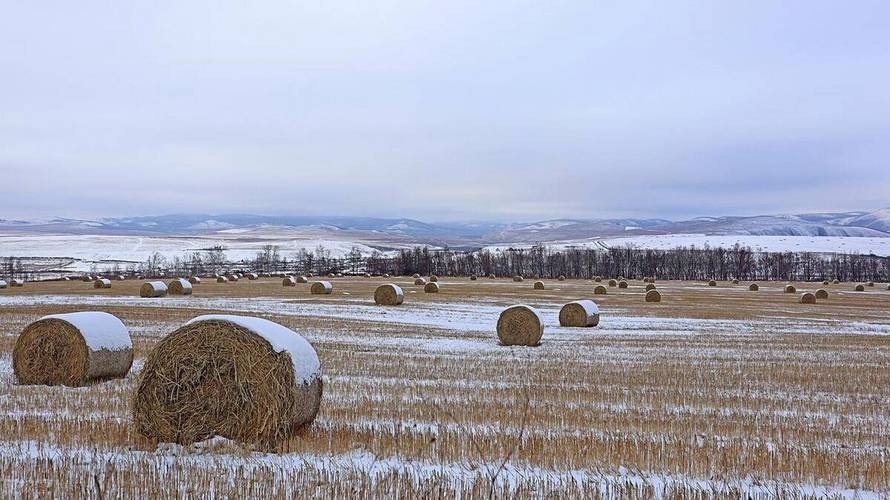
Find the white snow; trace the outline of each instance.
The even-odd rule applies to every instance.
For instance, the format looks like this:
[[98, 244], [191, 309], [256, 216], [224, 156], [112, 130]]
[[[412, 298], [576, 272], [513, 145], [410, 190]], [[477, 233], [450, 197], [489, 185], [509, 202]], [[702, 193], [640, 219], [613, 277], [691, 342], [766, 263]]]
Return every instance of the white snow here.
[[8, 285], [6, 281], [2, 280], [0, 280], [0, 288], [7, 288]]
[[244, 316], [217, 314], [199, 316], [186, 323], [191, 324], [203, 321], [224, 321], [232, 323], [247, 329], [265, 339], [276, 352], [288, 351], [293, 364], [295, 379], [298, 384], [308, 384], [320, 377], [320, 361], [314, 348], [303, 337], [292, 330], [274, 322], [261, 318]]
[[585, 311], [588, 316], [597, 315], [599, 314], [599, 309], [597, 305], [594, 301], [590, 300], [580, 300], [572, 302], [572, 303], [580, 305]]
[[132, 349], [132, 342], [126, 326], [116, 316], [103, 312], [89, 311], [63, 314], [49, 315], [39, 319], [57, 319], [67, 322], [79, 330], [87, 345], [92, 351], [103, 350], [116, 351]]

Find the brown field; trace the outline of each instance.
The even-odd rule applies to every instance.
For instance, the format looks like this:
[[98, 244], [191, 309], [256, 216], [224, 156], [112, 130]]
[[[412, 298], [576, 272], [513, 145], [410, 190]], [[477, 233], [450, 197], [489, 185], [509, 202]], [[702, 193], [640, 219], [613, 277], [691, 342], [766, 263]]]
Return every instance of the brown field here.
[[[781, 496], [890, 496], [890, 293], [882, 283], [854, 293], [854, 283], [831, 285], [796, 283], [797, 294], [783, 294], [784, 283], [760, 282], [760, 292], [749, 292], [746, 284], [657, 281], [662, 303], [644, 304], [644, 283], [634, 279], [627, 290], [611, 286], [605, 296], [592, 296], [594, 282], [545, 280], [546, 290], [533, 290], [533, 281], [440, 278], [440, 294], [427, 294], [409, 278], [392, 279], [405, 290], [405, 305], [389, 308], [372, 305], [374, 288], [388, 279], [333, 278], [333, 295], [309, 295], [309, 283], [284, 288], [279, 278], [221, 284], [204, 280], [190, 297], [139, 299], [137, 281], [113, 282], [111, 290], [80, 282], [29, 283], [23, 288], [0, 290], [0, 496], [49, 497], [196, 496], [210, 491], [221, 497], [391, 497], [520, 496], [524, 497]], [[213, 312], [261, 315], [302, 333], [315, 346], [323, 365], [325, 391], [318, 420], [307, 432], [283, 445], [277, 454], [253, 452], [226, 443], [188, 448], [164, 445], [156, 449], [133, 432], [128, 405], [143, 358], [158, 339], [195, 315]], [[119, 316], [130, 329], [137, 359], [128, 378], [80, 388], [16, 386], [10, 365], [13, 343], [24, 326], [44, 314], [99, 309]], [[499, 308], [522, 302], [543, 310], [547, 326], [540, 348], [498, 347], [493, 325]], [[592, 329], [560, 329], [554, 315], [561, 304], [590, 297], [600, 305], [601, 323]], [[811, 305], [797, 303], [801, 292], [827, 288], [830, 298]]]

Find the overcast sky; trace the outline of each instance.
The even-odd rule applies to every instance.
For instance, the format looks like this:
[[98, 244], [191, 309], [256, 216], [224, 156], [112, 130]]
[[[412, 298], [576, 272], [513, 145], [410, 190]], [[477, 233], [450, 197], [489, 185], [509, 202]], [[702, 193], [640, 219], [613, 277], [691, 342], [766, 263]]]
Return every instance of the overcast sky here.
[[0, 31], [0, 218], [122, 216], [184, 212], [404, 216], [436, 221], [464, 219], [527, 220], [561, 217], [645, 216], [675, 218], [690, 216], [878, 208], [890, 204], [890, 1], [650, 1], [507, 2], [438, 0], [429, 2], [162, 2], [4, 2]]

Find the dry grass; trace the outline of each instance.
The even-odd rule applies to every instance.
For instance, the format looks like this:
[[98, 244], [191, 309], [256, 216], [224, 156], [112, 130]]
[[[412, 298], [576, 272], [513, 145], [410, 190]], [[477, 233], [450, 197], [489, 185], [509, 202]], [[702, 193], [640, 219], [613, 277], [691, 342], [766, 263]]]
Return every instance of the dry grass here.
[[[764, 485], [769, 496], [796, 497], [806, 494], [797, 484], [890, 492], [890, 418], [890, 336], [839, 334], [828, 329], [802, 333], [789, 324], [890, 324], [890, 293], [883, 290], [855, 293], [848, 284], [822, 286], [832, 297], [815, 308], [799, 308], [797, 295], [783, 294], [783, 284], [762, 282], [759, 294], [742, 287], [708, 287], [706, 283], [659, 281], [663, 303], [645, 305], [642, 285], [595, 297], [604, 317], [599, 326], [570, 337], [555, 333], [536, 348], [498, 347], [493, 332], [458, 332], [440, 328], [327, 317], [270, 315], [271, 319], [306, 334], [319, 353], [325, 375], [325, 393], [316, 423], [280, 446], [281, 455], [247, 455], [246, 451], [225, 451], [179, 459], [155, 453], [150, 443], [135, 432], [129, 405], [146, 354], [166, 334], [194, 316], [215, 310], [138, 306], [98, 307], [119, 317], [132, 329], [136, 361], [128, 377], [78, 389], [14, 385], [9, 355], [0, 360], [0, 491], [7, 497], [59, 497], [190, 496], [212, 490], [216, 496], [359, 498], [386, 496], [447, 498], [487, 496], [492, 486], [488, 467], [511, 457], [494, 488], [503, 492], [509, 480], [512, 496], [561, 497], [578, 495], [623, 497], [680, 496], [745, 496], [754, 483]], [[477, 281], [443, 278], [439, 295], [406, 294], [405, 305], [444, 308], [468, 304], [556, 306], [592, 296], [594, 281], [568, 280], [545, 292], [505, 279]], [[77, 296], [136, 296], [140, 282], [124, 281], [107, 290], [85, 289], [80, 282], [32, 283], [22, 289], [3, 289], [0, 297], [44, 294], [74, 296], [68, 305], [0, 307], [0, 345], [9, 354], [18, 331], [42, 315], [79, 310]], [[203, 284], [194, 290], [197, 298], [275, 297], [325, 305], [372, 299], [378, 280], [336, 278], [336, 294], [310, 296], [305, 287], [283, 288], [279, 279]], [[733, 322], [718, 330], [703, 328], [692, 335], [641, 330], [631, 334], [603, 334], [612, 318], [637, 316], [731, 321], [770, 320], [772, 325], [738, 329]], [[430, 350], [416, 339], [475, 343], [489, 347], [464, 351]], [[520, 416], [528, 397], [528, 422], [519, 440]], [[394, 282], [407, 290], [414, 280], [397, 277]], [[815, 290], [814, 284], [796, 283], [800, 290]]]

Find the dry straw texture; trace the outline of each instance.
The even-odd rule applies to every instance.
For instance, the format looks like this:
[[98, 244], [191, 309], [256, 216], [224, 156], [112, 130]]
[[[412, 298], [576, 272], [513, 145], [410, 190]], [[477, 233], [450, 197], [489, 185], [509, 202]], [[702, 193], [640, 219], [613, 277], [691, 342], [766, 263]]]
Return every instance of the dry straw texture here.
[[429, 279], [430, 282], [438, 282], [438, 276], [436, 275], [431, 275]]
[[784, 293], [796, 293], [796, 287], [790, 284], [789, 284], [784, 287]]
[[648, 283], [645, 287], [646, 292], [647, 291], [654, 290], [656, 289], [656, 285], [652, 283]]
[[427, 285], [426, 284], [426, 280], [423, 278], [415, 278], [414, 283], [414, 285], [419, 286]]
[[216, 278], [217, 283], [226, 283], [230, 280], [224, 276], [220, 276]]
[[614, 279], [610, 279], [608, 282], [609, 287], [615, 287], [618, 285], [618, 281]]
[[758, 291], [759, 289], [759, 285], [756, 283], [751, 283], [748, 288], [751, 291]]
[[622, 289], [624, 289], [628, 288], [628, 283], [625, 281], [623, 280], [618, 283], [618, 287]]
[[829, 296], [827, 291], [823, 289], [817, 289], [814, 295], [816, 299], [828, 299]]
[[311, 294], [323, 295], [332, 293], [332, 286], [330, 282], [326, 281], [317, 281], [312, 283], [310, 290]]
[[163, 282], [157, 281], [152, 282], [147, 282], [142, 285], [140, 289], [140, 297], [161, 297], [166, 296], [168, 291], [166, 286]]
[[854, 290], [858, 292], [862, 292], [865, 291], [865, 286], [862, 284], [857, 284], [854, 289]]
[[240, 276], [236, 274], [232, 274], [227, 276], [228, 281], [237, 282], [240, 278]]
[[567, 303], [561, 309], [559, 315], [560, 326], [567, 327], [594, 327], [598, 325], [599, 321], [599, 313], [598, 308], [594, 302], [590, 300], [584, 300]]
[[714, 287], [717, 286], [717, 282], [715, 280], [711, 280], [708, 282], [708, 286]]
[[288, 351], [276, 352], [267, 340], [250, 330], [229, 321], [209, 320], [184, 325], [161, 340], [146, 359], [133, 402], [133, 419], [137, 432], [154, 441], [187, 444], [218, 436], [271, 449], [314, 420], [319, 410], [323, 384], [318, 376], [309, 383], [297, 383], [292, 360]]
[[377, 287], [374, 293], [374, 299], [376, 304], [380, 305], [393, 306], [402, 304], [404, 301], [404, 294], [401, 288], [394, 284], [384, 284]]
[[594, 279], [594, 281], [598, 283], [602, 281], [602, 278], [600, 276], [596, 276]]
[[292, 277], [287, 277], [282, 280], [282, 286], [289, 287], [287, 286], [291, 287], [296, 286], [296, 280]]
[[[81, 331], [69, 321], [58, 318], [44, 318], [28, 325], [17, 339], [13, 352], [13, 368], [18, 383], [26, 385], [56, 385], [83, 386], [95, 381], [125, 377], [133, 363], [133, 348], [117, 350], [99, 349], [93, 350], [87, 344]], [[129, 342], [128, 338], [123, 342]]]
[[815, 304], [816, 302], [816, 297], [813, 293], [809, 292], [806, 292], [801, 295], [800, 299], [800, 303], [805, 304]]
[[839, 285], [839, 281], [838, 279], [834, 279], [833, 282], [833, 284], [837, 285], [838, 283]]
[[192, 285], [199, 284], [201, 283], [201, 281], [200, 277], [196, 276], [192, 276], [188, 278], [188, 280]]
[[193, 291], [191, 284], [188, 280], [183, 278], [179, 278], [171, 281], [168, 285], [168, 293], [171, 295], [191, 295]]
[[594, 294], [597, 295], [606, 295], [607, 293], [607, 289], [605, 286], [601, 285], [597, 285], [594, 289]]
[[661, 302], [661, 293], [657, 290], [653, 289], [646, 292], [645, 298], [645, 302], [652, 303]]
[[111, 280], [107, 279], [100, 279], [93, 282], [93, 287], [96, 289], [111, 288], [112, 284]]
[[500, 315], [496, 327], [499, 340], [504, 345], [512, 345], [535, 346], [539, 345], [544, 329], [543, 323], [538, 313], [529, 306], [521, 305], [516, 305], [506, 308]]
[[300, 284], [303, 284], [308, 283], [308, 278], [305, 276], [300, 275], [302, 276], [296, 276], [296, 282]]
[[541, 281], [536, 281], [533, 286], [535, 290], [544, 290], [545, 288], [545, 284]]
[[438, 293], [440, 289], [438, 283], [434, 282], [429, 282], [431, 283], [427, 283], [424, 287], [424, 292], [427, 293]]

